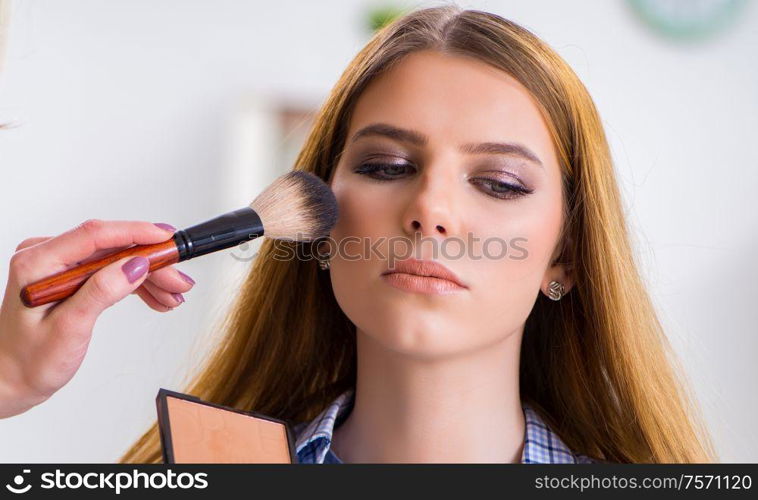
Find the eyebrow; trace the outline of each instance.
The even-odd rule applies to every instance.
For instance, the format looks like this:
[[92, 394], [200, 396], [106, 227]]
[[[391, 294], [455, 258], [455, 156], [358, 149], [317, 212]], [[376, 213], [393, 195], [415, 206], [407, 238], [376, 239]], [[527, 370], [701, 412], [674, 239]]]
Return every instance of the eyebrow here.
[[[510, 142], [486, 142], [482, 143], [474, 143], [464, 144], [459, 147], [461, 152], [471, 154], [498, 154], [513, 155], [521, 157], [534, 163], [540, 167], [544, 167], [542, 163], [535, 153], [522, 144]], [[351, 143], [363, 137], [372, 136], [383, 136], [397, 141], [409, 143], [419, 147], [426, 145], [428, 141], [427, 137], [419, 132], [414, 130], [400, 128], [384, 123], [376, 123], [367, 126], [357, 131], [352, 137]]]

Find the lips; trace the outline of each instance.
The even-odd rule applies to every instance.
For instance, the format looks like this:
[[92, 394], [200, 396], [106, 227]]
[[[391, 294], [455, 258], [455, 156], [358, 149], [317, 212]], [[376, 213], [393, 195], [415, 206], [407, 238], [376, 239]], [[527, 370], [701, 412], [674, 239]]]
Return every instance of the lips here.
[[400, 273], [422, 277], [430, 277], [448, 281], [460, 288], [468, 288], [468, 286], [464, 283], [448, 268], [438, 262], [427, 260], [420, 260], [411, 258], [400, 261], [396, 261], [393, 269], [389, 269], [381, 274], [384, 276]]

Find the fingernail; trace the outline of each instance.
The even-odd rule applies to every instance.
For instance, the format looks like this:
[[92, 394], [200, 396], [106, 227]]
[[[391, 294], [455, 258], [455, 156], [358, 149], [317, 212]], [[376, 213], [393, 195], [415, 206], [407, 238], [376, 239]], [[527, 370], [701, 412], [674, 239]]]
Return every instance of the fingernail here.
[[179, 270], [177, 270], [180, 275], [188, 284], [193, 285], [195, 284], [195, 282], [192, 278], [181, 271]]
[[174, 232], [176, 232], [176, 228], [168, 224], [164, 223], [154, 223], [154, 225], [158, 227], [167, 231]]
[[180, 293], [172, 293], [173, 298], [178, 302], [181, 303], [185, 302], [185, 300], [182, 294]]
[[145, 274], [149, 269], [150, 262], [146, 257], [138, 256], [131, 259], [122, 265], [122, 270], [130, 284], [134, 282]]

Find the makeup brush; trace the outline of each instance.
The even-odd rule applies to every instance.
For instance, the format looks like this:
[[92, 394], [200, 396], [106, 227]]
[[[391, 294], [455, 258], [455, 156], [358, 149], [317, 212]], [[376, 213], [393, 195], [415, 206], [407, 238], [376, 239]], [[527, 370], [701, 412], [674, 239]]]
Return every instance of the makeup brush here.
[[90, 276], [103, 267], [124, 257], [143, 256], [150, 261], [150, 272], [172, 264], [231, 247], [264, 235], [269, 238], [291, 241], [309, 242], [328, 235], [337, 218], [337, 202], [329, 186], [315, 175], [301, 171], [292, 171], [279, 177], [257, 196], [249, 206], [226, 213], [201, 223], [176, 232], [171, 240], [149, 245], [134, 245], [37, 281], [22, 288], [20, 295], [23, 303], [28, 307], [34, 307], [66, 298], [75, 293]]

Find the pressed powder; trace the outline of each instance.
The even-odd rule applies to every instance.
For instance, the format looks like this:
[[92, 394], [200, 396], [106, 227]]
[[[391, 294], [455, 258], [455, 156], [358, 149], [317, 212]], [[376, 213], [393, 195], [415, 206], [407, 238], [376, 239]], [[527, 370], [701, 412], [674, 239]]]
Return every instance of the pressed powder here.
[[254, 412], [245, 412], [232, 408], [206, 402], [195, 397], [161, 388], [156, 399], [164, 463], [295, 463], [294, 457], [292, 435], [286, 422]]

